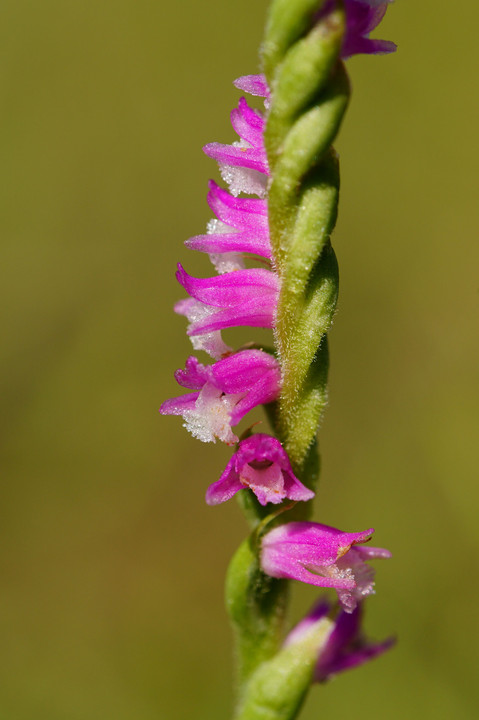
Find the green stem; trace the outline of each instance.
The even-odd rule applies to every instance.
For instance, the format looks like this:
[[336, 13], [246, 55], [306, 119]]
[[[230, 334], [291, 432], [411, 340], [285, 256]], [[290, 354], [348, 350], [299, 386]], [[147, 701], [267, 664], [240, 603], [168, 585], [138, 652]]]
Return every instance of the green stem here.
[[272, 5], [264, 48], [264, 66], [272, 95], [265, 133], [265, 141], [272, 177], [268, 194], [269, 226], [275, 264], [281, 280], [275, 334], [282, 370], [282, 392], [279, 404], [278, 421], [279, 435], [288, 453], [294, 469], [300, 479], [311, 487], [306, 466], [326, 403], [329, 356], [326, 336], [331, 326], [337, 301], [339, 281], [337, 262], [329, 240], [336, 221], [339, 192], [339, 170], [337, 157], [331, 146], [340, 126], [349, 98], [348, 78], [339, 57], [344, 27], [344, 11], [338, 6], [307, 32], [312, 17], [318, 10], [318, 2], [290, 2], [287, 18], [283, 15], [286, 5], [285, 0], [276, 0]]
[[[340, 56], [344, 27], [344, 12], [341, 1], [318, 22], [317, 15], [323, 4], [317, 0], [272, 0], [263, 48], [263, 68], [272, 94], [265, 130], [265, 144], [271, 176], [268, 192], [268, 214], [274, 266], [279, 275], [281, 287], [277, 311], [275, 339], [282, 370], [282, 392], [279, 402], [267, 408], [273, 427], [288, 453], [295, 473], [309, 488], [316, 488], [319, 471], [316, 433], [326, 404], [329, 360], [327, 336], [335, 311], [339, 283], [337, 263], [330, 239], [336, 221], [339, 191], [338, 159], [331, 145], [339, 129], [349, 98], [349, 84]], [[281, 648], [288, 593], [288, 581], [272, 579], [261, 572], [258, 559], [259, 537], [269, 522], [283, 522], [283, 517], [270, 516], [249, 493], [240, 493], [240, 503], [254, 530], [252, 537], [243, 543], [231, 562], [226, 581], [226, 602], [236, 638], [238, 666], [238, 720], [293, 720], [297, 715], [310, 684], [317, 652], [327, 633], [327, 623], [317, 628], [314, 635], [295, 648]], [[288, 520], [307, 519], [311, 503], [296, 503], [293, 509], [282, 507]]]
[[226, 580], [226, 606], [232, 623], [236, 641], [238, 694], [242, 698], [244, 688], [253, 673], [261, 664], [274, 656], [280, 647], [284, 630], [284, 622], [288, 597], [288, 581], [274, 579], [264, 574], [259, 568], [255, 534], [242, 543], [232, 560], [229, 567]]

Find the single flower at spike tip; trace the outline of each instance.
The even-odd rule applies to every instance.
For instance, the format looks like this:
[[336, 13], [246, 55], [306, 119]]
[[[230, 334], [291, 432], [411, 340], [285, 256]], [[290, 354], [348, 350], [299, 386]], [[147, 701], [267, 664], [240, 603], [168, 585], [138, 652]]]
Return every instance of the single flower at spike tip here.
[[240, 441], [237, 451], [232, 456], [220, 478], [208, 488], [206, 495], [206, 502], [210, 505], [215, 505], [227, 501], [240, 490], [248, 487], [253, 491], [261, 505], [281, 503], [285, 498], [296, 501], [307, 501], [313, 497], [314, 493], [302, 484], [293, 473], [288, 456], [279, 441], [275, 438], [266, 434], [255, 434]]
[[396, 44], [390, 41], [369, 38], [369, 33], [377, 27], [385, 15], [388, 5], [393, 0], [345, 0], [346, 18], [346, 30], [341, 53], [344, 58], [357, 54], [375, 54], [390, 53], [396, 51]]
[[254, 407], [272, 402], [278, 398], [280, 390], [280, 368], [275, 358], [269, 354], [260, 350], [243, 350], [220, 360], [211, 366], [203, 366], [193, 355], [187, 359], [185, 370], [176, 371], [175, 376], [178, 383], [192, 392], [165, 401], [160, 408], [160, 414], [183, 415], [185, 427], [197, 438], [205, 442], [215, 442], [216, 438], [230, 445], [234, 444], [239, 440], [231, 429]]
[[273, 328], [279, 291], [279, 279], [276, 273], [262, 268], [239, 270], [208, 278], [196, 278], [188, 274], [179, 263], [176, 276], [178, 281], [192, 298], [192, 300], [181, 301], [175, 306], [175, 310], [189, 319], [190, 323], [187, 333], [191, 336], [214, 332], [225, 328], [241, 326]]
[[[350, 613], [340, 610], [334, 620], [330, 620], [331, 629], [326, 641], [319, 651], [318, 658], [314, 673], [314, 681], [319, 682], [324, 682], [340, 672], [357, 667], [377, 657], [385, 652], [395, 644], [395, 638], [391, 637], [379, 643], [375, 643], [366, 638], [362, 631], [363, 604], [359, 602], [355, 609]], [[290, 632], [285, 641], [285, 646], [289, 646], [300, 641], [314, 624], [326, 619], [333, 609], [331, 605], [326, 599], [321, 599], [309, 614]]]
[[373, 529], [357, 533], [347, 533], [328, 526], [312, 522], [292, 522], [277, 527], [264, 535], [261, 550], [261, 565], [264, 572], [272, 577], [293, 579], [313, 585], [335, 589], [338, 594], [339, 602], [346, 612], [352, 612], [360, 599], [374, 593], [374, 570], [365, 562], [371, 559], [392, 557], [390, 552], [384, 549], [372, 547], [365, 547], [361, 545], [370, 539], [374, 531]]
[[[343, 59], [356, 54], [382, 54], [394, 52], [396, 48], [396, 44], [390, 41], [369, 38], [369, 34], [379, 25], [385, 14], [388, 6], [392, 0], [344, 0], [344, 5], [346, 16], [346, 27], [341, 52]], [[318, 20], [330, 13], [335, 7], [335, 0], [327, 0], [318, 14]]]

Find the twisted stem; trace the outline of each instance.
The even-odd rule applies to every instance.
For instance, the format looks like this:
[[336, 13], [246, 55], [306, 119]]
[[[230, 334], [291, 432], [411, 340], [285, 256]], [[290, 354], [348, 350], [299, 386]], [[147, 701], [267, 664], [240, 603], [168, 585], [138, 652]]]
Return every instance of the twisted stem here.
[[[327, 13], [320, 11], [324, 4], [315, 0], [272, 0], [263, 48], [263, 67], [271, 93], [271, 102], [266, 120], [265, 143], [271, 176], [268, 192], [268, 213], [274, 265], [279, 275], [281, 287], [276, 318], [275, 339], [282, 370], [282, 392], [279, 402], [268, 410], [277, 434], [289, 455], [295, 473], [305, 484], [314, 489], [319, 472], [316, 436], [320, 418], [326, 404], [329, 360], [327, 338], [335, 310], [338, 292], [338, 267], [330, 239], [336, 221], [339, 191], [339, 170], [337, 156], [331, 146], [340, 126], [349, 98], [349, 84], [340, 56], [345, 21], [342, 3], [338, 0]], [[297, 715], [310, 683], [316, 656], [318, 637], [296, 657], [293, 651], [281, 647], [287, 600], [287, 581], [278, 581], [264, 575], [259, 567], [257, 549], [263, 525], [271, 520], [255, 499], [248, 497], [240, 501], [255, 530], [251, 538], [241, 546], [231, 563], [226, 584], [226, 600], [236, 637], [238, 657], [238, 704], [236, 717], [240, 720], [291, 720]], [[272, 518], [272, 522], [304, 518], [311, 503], [298, 503], [292, 511], [284, 506], [284, 514]]]
[[331, 145], [337, 133], [349, 100], [349, 82], [340, 58], [344, 24], [344, 10], [338, 1], [327, 14], [321, 14], [321, 3], [310, 0], [273, 0], [263, 48], [263, 63], [272, 98], [265, 131], [265, 142], [272, 178], [268, 193], [269, 224], [274, 260], [281, 282], [276, 324], [276, 341], [282, 367], [282, 390], [277, 421], [278, 432], [288, 453], [295, 471], [306, 484], [312, 484], [307, 472], [320, 419], [327, 401], [328, 355], [327, 337], [336, 307], [339, 281], [337, 263], [329, 238], [336, 222], [339, 191], [338, 159]]

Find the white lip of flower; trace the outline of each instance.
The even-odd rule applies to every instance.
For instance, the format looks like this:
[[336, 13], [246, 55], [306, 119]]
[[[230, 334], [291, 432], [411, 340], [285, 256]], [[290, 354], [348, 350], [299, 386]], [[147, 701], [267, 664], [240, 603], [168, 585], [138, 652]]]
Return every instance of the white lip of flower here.
[[[248, 194], [254, 194], [264, 198], [266, 194], [268, 177], [262, 173], [253, 169], [226, 165], [219, 162], [219, 167], [222, 179], [228, 184], [231, 192], [234, 196], [238, 196], [242, 192]], [[247, 141], [242, 140], [232, 143], [232, 145], [241, 149], [248, 149], [252, 147]]]
[[[245, 265], [242, 254], [233, 252], [228, 253], [209, 253], [210, 260], [219, 274], [223, 274], [239, 270], [245, 269]], [[207, 225], [207, 234], [228, 234], [237, 232], [234, 228], [229, 226], [220, 220], [214, 218], [209, 221]]]
[[277, 464], [269, 461], [258, 462], [259, 468], [249, 463], [244, 466], [239, 474], [239, 478], [242, 484], [248, 487], [256, 487], [263, 485], [271, 492], [275, 494], [282, 494], [284, 491], [284, 481], [281, 469]]
[[335, 579], [348, 580], [354, 580], [354, 574], [352, 569], [348, 567], [346, 568], [340, 568], [334, 564], [329, 566], [309, 565], [309, 564], [305, 566], [307, 570], [315, 574], [323, 577], [327, 577]]
[[231, 431], [231, 413], [238, 402], [245, 394], [224, 395], [221, 390], [207, 383], [202, 390], [195, 404], [195, 409], [186, 411], [184, 415], [184, 427], [195, 437], [204, 442], [215, 442], [217, 438], [229, 445], [235, 444], [238, 440], [237, 436]]
[[[194, 350], [203, 350], [215, 359], [219, 359], [228, 353], [232, 352], [232, 348], [225, 343], [222, 338], [221, 330], [201, 334], [189, 336]], [[215, 308], [206, 305], [199, 301], [194, 301], [188, 300], [188, 311], [186, 315], [187, 319], [191, 323], [202, 320], [215, 312]]]

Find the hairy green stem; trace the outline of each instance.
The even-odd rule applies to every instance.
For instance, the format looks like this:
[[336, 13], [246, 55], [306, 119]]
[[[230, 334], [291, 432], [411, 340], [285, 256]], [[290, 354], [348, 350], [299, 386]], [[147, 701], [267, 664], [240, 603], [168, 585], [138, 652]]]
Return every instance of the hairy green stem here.
[[349, 98], [348, 78], [339, 57], [344, 27], [344, 13], [339, 4], [308, 31], [309, 24], [319, 8], [317, 2], [289, 2], [277, 0], [272, 5], [264, 47], [264, 68], [272, 93], [265, 133], [265, 141], [271, 173], [268, 201], [269, 224], [274, 260], [281, 282], [275, 333], [282, 370], [282, 388], [278, 416], [279, 435], [301, 480], [311, 487], [311, 479], [306, 472], [306, 464], [327, 399], [327, 385], [329, 358], [326, 337], [332, 323], [337, 300], [339, 280], [337, 262], [329, 240], [336, 221], [339, 191], [339, 171], [337, 157], [331, 146], [340, 126]]
[[[331, 147], [340, 125], [349, 100], [349, 84], [340, 56], [344, 27], [344, 9], [338, 0], [332, 10], [319, 18], [319, 12], [324, 3], [317, 0], [272, 0], [263, 47], [263, 67], [271, 93], [265, 132], [265, 143], [271, 176], [268, 191], [268, 214], [274, 266], [279, 275], [280, 288], [275, 331], [276, 349], [282, 368], [282, 390], [280, 400], [267, 409], [274, 429], [289, 455], [295, 473], [310, 489], [315, 489], [319, 473], [319, 459], [316, 436], [321, 416], [326, 405], [329, 358], [327, 337], [334, 315], [338, 292], [338, 267], [330, 239], [336, 221], [339, 191], [338, 157]], [[311, 503], [298, 503], [293, 507], [285, 506], [270, 515], [247, 491], [239, 494], [239, 501], [253, 529], [253, 535], [240, 546], [230, 565], [226, 586], [226, 601], [236, 638], [238, 669], [238, 720], [293, 720], [297, 715], [309, 687], [318, 650], [327, 636], [327, 622], [317, 628], [301, 647], [281, 648], [288, 593], [288, 581], [271, 579], [261, 572], [258, 559], [258, 545], [266, 524], [308, 518]]]

